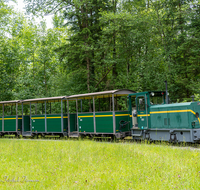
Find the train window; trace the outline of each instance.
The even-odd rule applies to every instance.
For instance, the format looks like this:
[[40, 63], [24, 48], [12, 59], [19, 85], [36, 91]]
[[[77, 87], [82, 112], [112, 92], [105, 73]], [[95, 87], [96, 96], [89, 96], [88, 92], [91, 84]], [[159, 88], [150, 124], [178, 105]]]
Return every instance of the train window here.
[[5, 105], [4, 108], [4, 114], [5, 116], [9, 116], [16, 115], [16, 105]]
[[150, 102], [152, 105], [163, 104], [164, 103], [163, 100], [163, 96], [152, 96], [151, 94], [150, 98]]
[[131, 96], [131, 101], [132, 111], [136, 109], [136, 97], [135, 96]]
[[[95, 110], [96, 112], [107, 111], [111, 111], [113, 110], [112, 97], [108, 97], [98, 98], [95, 97]], [[119, 109], [119, 105], [117, 103], [119, 102], [116, 102], [117, 101], [115, 97], [115, 101], [115, 110]], [[92, 105], [91, 112], [93, 109], [93, 100], [91, 100], [91, 107]]]
[[144, 111], [145, 109], [145, 98], [143, 97], [137, 97], [137, 109], [140, 111]]

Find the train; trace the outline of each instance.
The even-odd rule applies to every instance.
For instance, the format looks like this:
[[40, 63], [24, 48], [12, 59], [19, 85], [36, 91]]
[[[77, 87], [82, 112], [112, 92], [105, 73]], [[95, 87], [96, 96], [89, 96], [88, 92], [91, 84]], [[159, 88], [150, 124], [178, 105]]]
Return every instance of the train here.
[[75, 138], [82, 138], [86, 137], [93, 138], [102, 138], [123, 139], [131, 136], [133, 140], [166, 141], [171, 142], [185, 142], [198, 143], [200, 140], [200, 120], [199, 116], [200, 110], [200, 102], [194, 102], [194, 101], [182, 103], [168, 103], [168, 95], [167, 91], [155, 91], [137, 92], [127, 89], [114, 90], [90, 93], [67, 96], [50, 97], [20, 100], [0, 101], [0, 136], [11, 135], [27, 137], [49, 136], [47, 137], [55, 136]]

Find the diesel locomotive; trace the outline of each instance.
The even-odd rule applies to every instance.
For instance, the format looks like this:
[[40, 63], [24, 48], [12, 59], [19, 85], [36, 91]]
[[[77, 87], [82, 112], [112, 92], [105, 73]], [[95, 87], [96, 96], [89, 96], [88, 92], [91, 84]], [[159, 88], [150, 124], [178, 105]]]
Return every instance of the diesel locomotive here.
[[24, 100], [4, 101], [0, 102], [0, 135], [3, 136], [6, 134], [11, 135], [35, 137], [39, 135], [46, 136], [64, 136], [77, 138], [86, 136], [93, 137], [108, 137], [120, 139], [129, 136], [136, 140], [140, 139], [155, 140], [160, 140], [174, 142], [190, 142], [195, 143], [200, 141], [200, 120], [199, 116], [200, 110], [200, 102], [192, 102], [168, 104], [167, 96], [167, 92], [163, 91], [150, 91], [137, 93], [127, 89], [116, 90], [66, 96], [30, 99]]
[[[200, 141], [200, 124], [199, 126], [200, 120], [199, 116], [200, 110], [200, 102], [193, 102], [179, 103], [167, 104], [165, 100], [166, 100], [165, 95], [167, 93], [159, 91], [161, 92], [143, 92], [139, 93], [129, 94], [129, 107], [131, 114], [132, 118], [131, 123], [131, 134], [134, 140], [135, 139], [160, 140], [172, 142], [190, 142], [194, 143]], [[132, 102], [134, 96], [135, 100]], [[135, 104], [132, 103], [135, 102]]]

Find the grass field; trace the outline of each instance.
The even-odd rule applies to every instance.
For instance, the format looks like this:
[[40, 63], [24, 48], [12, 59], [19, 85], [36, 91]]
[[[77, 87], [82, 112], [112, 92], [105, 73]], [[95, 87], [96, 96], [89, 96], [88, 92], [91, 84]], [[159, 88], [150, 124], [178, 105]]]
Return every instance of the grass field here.
[[164, 189], [200, 189], [200, 150], [191, 150], [187, 148], [178, 148], [165, 145], [150, 145], [143, 143], [139, 144], [133, 143], [100, 143], [92, 141], [65, 141], [23, 140], [1, 139], [0, 144], [0, 189], [89, 189]]

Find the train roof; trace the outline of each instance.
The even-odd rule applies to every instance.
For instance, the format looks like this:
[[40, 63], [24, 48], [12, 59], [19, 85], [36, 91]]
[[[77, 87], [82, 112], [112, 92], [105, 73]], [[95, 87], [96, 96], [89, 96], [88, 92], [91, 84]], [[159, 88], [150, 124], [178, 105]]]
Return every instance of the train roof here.
[[119, 90], [114, 90], [98, 92], [82, 94], [67, 96], [48, 97], [44, 98], [38, 98], [32, 99], [18, 100], [6, 101], [2, 101], [1, 100], [0, 105], [13, 105], [17, 103], [22, 103], [26, 104], [31, 102], [34, 103], [38, 103], [38, 102], [42, 103], [46, 101], [47, 102], [61, 102], [59, 101], [69, 99], [69, 100], [78, 99], [92, 99], [93, 97], [97, 98], [101, 98], [112, 97], [112, 95], [113, 93], [115, 97], [118, 96], [122, 96], [130, 94], [135, 93], [134, 91], [126, 89], [117, 89]]
[[107, 91], [97, 92], [91, 93], [81, 94], [68, 96], [67, 99], [92, 99], [94, 97], [99, 98], [103, 98], [112, 97], [112, 95], [113, 93], [115, 97], [118, 96], [122, 96], [127, 95], [132, 93], [136, 93], [134, 91], [126, 89], [119, 89], [117, 90], [113, 90]]
[[166, 104], [157, 105], [153, 105], [150, 107], [154, 109], [155, 108], [166, 108], [164, 107], [168, 108], [167, 107], [173, 108], [171, 107], [180, 107], [189, 106], [193, 103], [195, 102], [186, 102], [182, 103], [178, 103]]
[[29, 99], [24, 100], [21, 102], [26, 103], [31, 102], [36, 103], [40, 102], [41, 103], [45, 101], [50, 102], [60, 102], [62, 99], [66, 99], [67, 96], [59, 96], [57, 97], [49, 97], [43, 98]]
[[3, 104], [6, 105], [15, 105], [17, 103], [21, 103], [21, 100], [13, 100], [9, 101], [0, 101], [0, 105], [2, 106]]

